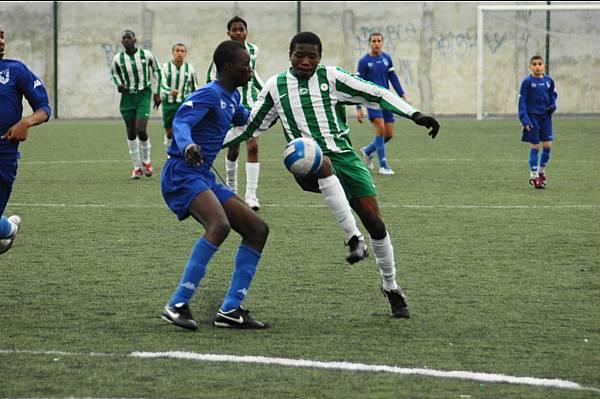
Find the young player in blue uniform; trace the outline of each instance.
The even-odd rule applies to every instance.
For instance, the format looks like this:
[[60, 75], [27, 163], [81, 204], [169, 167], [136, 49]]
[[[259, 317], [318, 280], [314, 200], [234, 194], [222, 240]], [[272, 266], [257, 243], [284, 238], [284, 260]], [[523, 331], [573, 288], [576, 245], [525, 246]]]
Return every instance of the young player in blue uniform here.
[[[556, 100], [557, 96], [553, 79], [549, 76], [544, 75], [545, 69], [543, 57], [536, 55], [531, 58], [529, 67], [532, 73], [522, 81], [519, 94], [519, 118], [523, 126], [522, 141], [530, 143], [530, 149], [529, 162], [530, 170], [529, 183], [539, 190], [546, 187], [546, 167], [550, 157], [553, 138], [552, 115], [556, 108]], [[538, 164], [540, 141], [543, 147], [541, 158]]]
[[234, 269], [230, 286], [213, 323], [218, 327], [262, 329], [269, 327], [264, 323], [253, 320], [241, 305], [249, 289], [268, 236], [268, 226], [243, 200], [227, 187], [215, 181], [215, 176], [210, 169], [224, 141], [227, 131], [232, 123], [237, 126], [246, 124], [250, 112], [240, 104], [240, 94], [235, 88], [246, 84], [251, 77], [250, 55], [242, 43], [232, 40], [221, 43], [215, 50], [213, 59], [218, 71], [219, 78], [197, 90], [185, 99], [176, 114], [173, 123], [173, 140], [167, 152], [171, 157], [166, 161], [161, 178], [162, 194], [169, 208], [182, 220], [191, 216], [204, 226], [205, 233], [195, 244], [178, 287], [162, 312], [163, 319], [180, 327], [195, 330], [199, 327], [192, 316], [188, 305], [205, 273], [207, 265], [232, 228], [243, 237], [235, 257]]
[[[395, 72], [392, 60], [389, 54], [382, 51], [383, 43], [383, 36], [379, 33], [372, 33], [369, 38], [370, 51], [359, 60], [357, 71], [357, 75], [364, 79], [372, 82], [389, 90], [389, 81], [391, 83], [398, 95], [406, 100], [405, 93]], [[368, 108], [368, 117], [375, 129], [376, 135], [374, 139], [368, 146], [361, 148], [361, 156], [369, 169], [373, 169], [373, 157], [376, 150], [380, 165], [379, 174], [391, 175], [395, 174], [387, 162], [385, 143], [392, 139], [395, 119], [393, 113], [387, 110]], [[364, 117], [363, 111], [360, 105], [357, 105], [357, 119], [361, 124]]]
[[[26, 140], [29, 128], [47, 121], [51, 114], [47, 93], [42, 81], [22, 62], [15, 60], [4, 59], [5, 47], [4, 31], [0, 25], [0, 215], [3, 215], [10, 196], [17, 172], [17, 167], [20, 156], [18, 149], [20, 142]], [[16, 214], [9, 217], [0, 216], [0, 254], [9, 250], [14, 242], [22, 219]], [[33, 114], [26, 117], [22, 117], [23, 112], [22, 101], [24, 95], [33, 110]]]

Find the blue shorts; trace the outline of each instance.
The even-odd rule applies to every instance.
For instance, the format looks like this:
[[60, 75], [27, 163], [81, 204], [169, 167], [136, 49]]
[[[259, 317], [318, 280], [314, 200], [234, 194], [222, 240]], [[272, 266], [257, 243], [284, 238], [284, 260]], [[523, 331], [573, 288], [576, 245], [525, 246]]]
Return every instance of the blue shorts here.
[[395, 121], [394, 115], [391, 111], [378, 109], [367, 108], [368, 116], [369, 120], [371, 120], [371, 121], [376, 118], [383, 118], [385, 123], [394, 123]]
[[0, 216], [3, 214], [6, 207], [12, 191], [13, 184], [16, 178], [17, 168], [17, 159], [10, 159], [4, 160], [0, 159]]
[[529, 116], [533, 126], [530, 131], [523, 130], [522, 137], [521, 141], [528, 142], [534, 144], [539, 144], [540, 142], [551, 141], [553, 140], [552, 118], [551, 115], [537, 115], [533, 114]]
[[198, 194], [206, 190], [212, 190], [221, 204], [236, 194], [224, 185], [216, 183], [214, 174], [205, 167], [194, 167], [188, 164], [183, 159], [169, 158], [166, 162], [162, 172], [161, 181], [161, 188], [163, 197], [170, 210], [174, 212], [179, 220], [184, 220], [190, 215], [189, 210], [191, 204]]

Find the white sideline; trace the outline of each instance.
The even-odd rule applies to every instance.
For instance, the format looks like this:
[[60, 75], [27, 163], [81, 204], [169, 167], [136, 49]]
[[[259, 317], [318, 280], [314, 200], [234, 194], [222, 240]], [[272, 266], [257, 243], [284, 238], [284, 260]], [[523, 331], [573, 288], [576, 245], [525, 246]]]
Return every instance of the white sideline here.
[[593, 391], [600, 394], [600, 388], [586, 387], [574, 382], [566, 380], [529, 377], [520, 377], [500, 374], [463, 371], [445, 371], [421, 368], [409, 368], [394, 366], [344, 362], [326, 362], [309, 360], [255, 356], [245, 356], [214, 354], [206, 354], [191, 352], [170, 351], [166, 352], [133, 352], [128, 354], [110, 353], [77, 353], [57, 351], [5, 350], [0, 350], [0, 354], [21, 354], [67, 356], [121, 357], [130, 357], [146, 359], [167, 358], [191, 360], [196, 361], [277, 365], [289, 367], [316, 368], [329, 370], [350, 371], [379, 372], [407, 375], [418, 375], [437, 378], [442, 378], [468, 380], [491, 383], [503, 383], [565, 389]]
[[[440, 205], [399, 204], [380, 203], [379, 208], [440, 209], [600, 209], [600, 204], [542, 205]], [[79, 204], [57, 203], [11, 203], [9, 207], [36, 207], [59, 208], [104, 208], [108, 209], [127, 208], [163, 208], [167, 210], [166, 205], [161, 203], [157, 204]], [[263, 207], [286, 208], [326, 208], [326, 204], [306, 204], [264, 203]]]

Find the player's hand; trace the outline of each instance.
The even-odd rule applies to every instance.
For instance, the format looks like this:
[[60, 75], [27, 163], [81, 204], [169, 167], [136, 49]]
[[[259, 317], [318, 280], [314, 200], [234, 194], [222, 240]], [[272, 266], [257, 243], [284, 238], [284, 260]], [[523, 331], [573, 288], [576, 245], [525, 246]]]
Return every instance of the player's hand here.
[[188, 145], [185, 149], [184, 154], [184, 158], [187, 163], [193, 166], [198, 166], [203, 163], [200, 145], [193, 143]]
[[160, 95], [156, 94], [155, 93], [153, 98], [154, 102], [154, 110], [158, 110], [159, 107], [161, 103], [161, 100]]
[[28, 121], [24, 119], [22, 119], [10, 128], [8, 130], [5, 134], [0, 137], [3, 139], [10, 140], [25, 141], [28, 135], [28, 129], [30, 125]]
[[422, 114], [419, 112], [415, 112], [411, 118], [417, 125], [423, 126], [427, 128], [431, 128], [428, 134], [434, 139], [438, 133], [440, 126], [436, 119], [433, 118], [433, 117]]
[[406, 103], [407, 101], [407, 103], [412, 105], [412, 103], [410, 99], [405, 95], [403, 95], [402, 98], [403, 98]]
[[528, 132], [531, 131], [532, 125], [523, 125], [523, 129]]
[[556, 106], [551, 106], [547, 108], [548, 115], [549, 113], [550, 115], [554, 113], [553, 112], [556, 110]]
[[364, 112], [362, 108], [358, 108], [360, 109], [357, 109], [356, 118], [357, 116], [357, 121], [360, 123], [362, 123], [364, 118]]
[[178, 93], [178, 91], [174, 89], [171, 91], [171, 95], [174, 97], [177, 97]]
[[118, 92], [121, 93], [125, 92], [126, 90], [124, 85], [119, 85], [117, 88]]

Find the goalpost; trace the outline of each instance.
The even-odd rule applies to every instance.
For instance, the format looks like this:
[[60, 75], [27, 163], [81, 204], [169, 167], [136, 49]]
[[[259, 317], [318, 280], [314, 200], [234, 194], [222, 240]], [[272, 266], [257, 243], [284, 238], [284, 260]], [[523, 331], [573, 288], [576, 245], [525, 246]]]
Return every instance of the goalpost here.
[[[550, 40], [549, 49], [559, 48], [558, 55], [551, 50], [550, 60], [544, 60], [553, 68], [550, 74], [557, 83], [557, 90], [559, 97], [559, 111], [576, 114], [600, 114], [600, 100], [596, 100], [600, 91], [600, 22], [600, 4], [574, 5], [486, 5], [478, 6], [477, 21], [477, 84], [476, 113], [477, 121], [489, 116], [517, 115], [519, 82], [528, 75], [529, 58], [536, 53], [545, 58], [549, 36]], [[494, 72], [503, 76], [484, 80], [484, 65], [487, 59], [502, 64]], [[493, 35], [484, 29], [495, 24], [497, 30]], [[566, 101], [567, 107], [561, 107], [561, 98]], [[552, 25], [548, 30], [549, 17], [551, 17]], [[491, 91], [490, 97], [483, 98]]]

